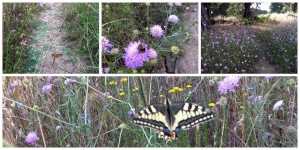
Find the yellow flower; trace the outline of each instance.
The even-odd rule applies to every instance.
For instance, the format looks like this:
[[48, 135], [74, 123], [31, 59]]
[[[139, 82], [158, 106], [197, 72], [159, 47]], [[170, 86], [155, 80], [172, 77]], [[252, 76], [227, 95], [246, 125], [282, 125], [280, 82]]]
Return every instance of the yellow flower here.
[[241, 109], [245, 109], [245, 106], [240, 106]]
[[163, 98], [165, 96], [162, 94], [158, 96], [161, 98]]
[[178, 47], [174, 46], [171, 47], [171, 52], [175, 54], [178, 54], [180, 50]]
[[109, 99], [110, 99], [114, 98], [111, 96], [106, 97]]
[[178, 91], [181, 92], [183, 91], [183, 88], [178, 88]]
[[174, 91], [176, 90], [173, 89], [169, 90], [170, 95], [171, 94], [176, 92]]
[[178, 87], [173, 87], [174, 90], [178, 90], [180, 88]]
[[210, 103], [208, 104], [210, 108], [211, 106], [212, 108], [215, 107], [215, 103]]
[[243, 96], [246, 97], [249, 95], [245, 92], [244, 94], [243, 92]]
[[134, 92], [135, 92], [139, 90], [140, 89], [136, 87], [131, 90]]
[[108, 83], [111, 85], [117, 85], [119, 83], [116, 81], [112, 81]]
[[191, 88], [193, 87], [189, 84], [185, 86], [187, 87], [185, 88]]
[[125, 95], [125, 92], [122, 92], [118, 95], [123, 96]]
[[123, 78], [122, 77], [121, 82], [125, 83], [129, 80], [127, 78]]

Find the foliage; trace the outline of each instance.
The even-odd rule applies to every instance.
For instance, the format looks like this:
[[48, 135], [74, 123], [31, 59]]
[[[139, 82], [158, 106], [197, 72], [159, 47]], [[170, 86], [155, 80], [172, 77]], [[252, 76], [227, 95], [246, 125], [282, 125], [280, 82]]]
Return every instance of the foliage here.
[[[191, 130], [179, 132], [179, 140], [167, 143], [171, 147], [297, 147], [297, 77], [241, 77], [235, 87], [235, 91], [227, 94], [219, 94], [219, 83], [224, 81], [224, 77], [126, 77], [71, 77], [78, 82], [66, 82], [67, 77], [55, 77], [51, 80], [46, 77], [4, 77], [3, 82], [3, 138], [12, 145], [19, 147], [29, 147], [24, 141], [25, 135], [30, 131], [35, 131], [39, 138], [35, 147], [160, 147], [164, 146], [164, 142], [157, 138], [158, 134], [153, 130], [134, 125], [131, 117], [127, 114], [132, 108], [141, 109], [150, 104], [163, 103], [165, 97], [173, 101], [186, 101], [200, 104], [205, 107], [212, 107], [217, 115], [216, 119]], [[40, 90], [47, 84], [53, 84], [50, 93], [44, 93]], [[168, 93], [169, 89], [180, 89], [184, 90]]]
[[37, 3], [3, 3], [3, 73], [17, 73], [22, 72], [26, 69], [22, 67], [23, 62], [28, 59], [28, 50], [27, 46], [31, 39], [29, 35], [34, 27], [36, 27], [36, 23], [37, 23], [35, 19], [37, 15], [42, 9]]
[[[87, 56], [83, 58], [89, 62], [86, 64], [91, 64], [91, 66], [86, 66], [87, 72], [99, 73], [99, 16], [99, 3], [75, 3], [71, 5], [65, 5], [65, 17], [67, 21], [66, 27], [67, 29], [67, 39], [72, 42], [76, 42], [76, 49], [79, 49], [75, 53], [81, 56]], [[74, 51], [72, 51], [72, 52], [74, 56]]]
[[[181, 53], [173, 54], [170, 50], [172, 46], [176, 46], [182, 49], [189, 38], [189, 34], [185, 30], [182, 16], [186, 7], [190, 6], [190, 4], [183, 4], [184, 6], [175, 6], [170, 7], [167, 3], [102, 3], [102, 36], [110, 40], [116, 52], [108, 54], [102, 53], [102, 67], [110, 67], [110, 73], [117, 73], [150, 72], [153, 65], [157, 65], [157, 62], [160, 63], [162, 59], [168, 56], [179, 57]], [[139, 68], [136, 70], [129, 69], [125, 67], [123, 58], [124, 54], [124, 48], [126, 48], [130, 42], [140, 40], [148, 44], [148, 47], [155, 49], [158, 53], [157, 61], [147, 61], [144, 66]], [[155, 25], [161, 26], [164, 31], [163, 37], [159, 38], [155, 38], [150, 35], [149, 29]], [[167, 19], [171, 15], [177, 15], [180, 21], [176, 24], [169, 23]]]

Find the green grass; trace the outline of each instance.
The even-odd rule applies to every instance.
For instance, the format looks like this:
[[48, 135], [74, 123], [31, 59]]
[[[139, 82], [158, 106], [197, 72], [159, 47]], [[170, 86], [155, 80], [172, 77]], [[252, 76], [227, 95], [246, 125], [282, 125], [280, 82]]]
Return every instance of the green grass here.
[[21, 67], [23, 63], [28, 57], [28, 49], [27, 45], [28, 45], [31, 38], [29, 36], [33, 28], [36, 27], [36, 20], [34, 19], [41, 10], [43, 9], [39, 7], [37, 3], [3, 3], [3, 73], [16, 73], [21, 72], [25, 69]]
[[[77, 49], [78, 56], [85, 56], [85, 60], [87, 60], [89, 65], [85, 67], [86, 72], [93, 73], [99, 73], [99, 3], [75, 3], [71, 5], [65, 5], [65, 18], [67, 22], [66, 26], [67, 32], [67, 39], [70, 41], [75, 43], [75, 46], [70, 48]], [[74, 53], [73, 51], [70, 53]]]
[[[30, 131], [36, 131], [39, 137], [36, 147], [112, 147], [163, 147], [165, 142], [158, 138], [155, 130], [135, 125], [128, 113], [132, 107], [138, 110], [150, 104], [163, 102], [165, 98], [160, 98], [161, 94], [168, 98], [173, 102], [185, 100], [208, 107], [208, 103], [215, 103], [216, 118], [212, 121], [186, 131], [179, 131], [179, 139], [168, 143], [168, 147], [297, 147], [297, 82], [295, 77], [273, 77], [269, 82], [263, 77], [242, 77], [235, 92], [224, 95], [220, 95], [218, 91], [218, 83], [224, 77], [136, 77], [128, 77], [128, 82], [121, 82], [123, 77], [56, 77], [50, 82], [53, 86], [50, 93], [42, 93], [41, 89], [45, 85], [47, 77], [4, 77], [3, 82], [3, 138], [6, 142], [18, 147], [29, 147], [24, 141], [26, 134]], [[273, 105], [280, 100], [284, 100], [284, 104], [277, 110], [273, 110]], [[64, 81], [68, 78], [76, 79], [77, 83], [65, 86]], [[182, 92], [177, 91], [173, 95], [167, 92], [174, 87], [184, 88]], [[9, 88], [10, 83], [18, 83], [17, 87], [13, 89]], [[103, 96], [108, 91], [113, 98]], [[56, 126], [62, 126], [62, 130], [56, 131]], [[111, 85], [110, 81], [117, 81], [117, 85]], [[139, 87], [137, 92], [132, 91], [133, 87]], [[192, 88], [186, 88], [187, 84], [192, 84]], [[122, 97], [120, 92], [126, 92]]]

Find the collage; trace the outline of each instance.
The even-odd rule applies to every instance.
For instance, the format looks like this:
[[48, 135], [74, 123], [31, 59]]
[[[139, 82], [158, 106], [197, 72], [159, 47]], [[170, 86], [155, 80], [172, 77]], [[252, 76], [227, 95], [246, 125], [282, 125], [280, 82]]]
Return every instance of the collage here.
[[199, 148], [288, 148], [297, 149], [299, 132], [298, 127], [298, 56], [298, 2], [290, 0], [271, 1], [253, 0], [230, 0], [226, 1], [204, 0], [93, 0], [27, 0], [0, 0], [1, 28], [0, 79], [1, 110], [1, 148], [36, 148], [40, 149], [73, 148]]

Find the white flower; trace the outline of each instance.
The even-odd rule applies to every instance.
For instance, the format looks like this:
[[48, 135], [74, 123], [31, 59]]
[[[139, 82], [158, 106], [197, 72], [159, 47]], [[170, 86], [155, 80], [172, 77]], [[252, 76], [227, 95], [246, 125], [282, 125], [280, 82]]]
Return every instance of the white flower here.
[[279, 100], [281, 101], [276, 102], [273, 107], [273, 109], [274, 111], [279, 109], [280, 106], [284, 104], [283, 100]]

